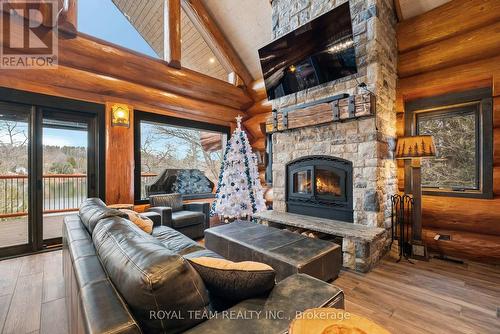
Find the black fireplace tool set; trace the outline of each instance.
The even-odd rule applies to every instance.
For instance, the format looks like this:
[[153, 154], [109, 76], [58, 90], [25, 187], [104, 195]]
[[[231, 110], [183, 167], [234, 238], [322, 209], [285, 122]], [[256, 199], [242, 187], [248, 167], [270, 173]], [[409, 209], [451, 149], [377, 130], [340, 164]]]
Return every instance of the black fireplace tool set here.
[[391, 196], [391, 238], [392, 236], [391, 247], [394, 241], [397, 241], [399, 257], [398, 262], [403, 258], [412, 263], [409, 259], [412, 253], [411, 236], [411, 230], [413, 215], [413, 209], [414, 199], [409, 195], [401, 195], [398, 194]]

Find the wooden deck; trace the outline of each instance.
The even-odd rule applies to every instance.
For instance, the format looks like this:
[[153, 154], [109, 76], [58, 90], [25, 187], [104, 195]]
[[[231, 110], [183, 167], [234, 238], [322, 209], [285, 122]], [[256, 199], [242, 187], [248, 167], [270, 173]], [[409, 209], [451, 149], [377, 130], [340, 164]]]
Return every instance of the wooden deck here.
[[[500, 301], [500, 267], [496, 267], [472, 263], [461, 265], [433, 259], [429, 262], [417, 262], [413, 265], [406, 262], [397, 264], [391, 259], [386, 259], [374, 270], [367, 274], [360, 274], [348, 271], [342, 271], [339, 278], [333, 283], [345, 290], [346, 300], [346, 310], [365, 316], [377, 322], [395, 334], [455, 334], [464, 333], [497, 334], [500, 327], [499, 311]], [[53, 252], [13, 259], [0, 261], [0, 332], [5, 334], [40, 333], [67, 333], [67, 323], [62, 272], [62, 251]]]
[[[0, 220], [0, 247], [6, 247], [16, 245], [26, 244], [28, 236], [28, 228], [27, 217], [18, 217], [2, 220]], [[75, 214], [73, 213], [58, 213], [56, 214], [46, 214], [43, 219], [44, 227], [43, 225], [44, 231], [43, 235], [44, 239], [48, 239], [52, 238], [61, 237], [62, 231], [62, 224], [63, 220], [66, 215]]]

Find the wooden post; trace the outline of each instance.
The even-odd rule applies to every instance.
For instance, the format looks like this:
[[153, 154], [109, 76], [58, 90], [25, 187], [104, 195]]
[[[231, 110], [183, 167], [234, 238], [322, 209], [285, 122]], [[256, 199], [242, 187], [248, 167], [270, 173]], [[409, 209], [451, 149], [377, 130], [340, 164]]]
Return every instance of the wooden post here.
[[413, 210], [413, 216], [412, 237], [413, 241], [418, 241], [418, 242], [422, 240], [422, 201], [421, 178], [421, 158], [414, 158], [411, 160], [412, 178], [412, 192], [414, 201]]
[[112, 126], [111, 121], [112, 116], [111, 113], [112, 107], [115, 103], [108, 102], [106, 105], [106, 137], [105, 158], [106, 192], [105, 199], [107, 204], [125, 204], [134, 203], [134, 169], [135, 165], [134, 160], [134, 114], [132, 106], [129, 106], [129, 127]]
[[78, 0], [67, 0], [67, 7], [63, 9], [60, 15], [59, 20], [59, 28], [68, 31], [73, 32], [77, 32], [77, 22]]
[[165, 0], [164, 7], [165, 14], [164, 15], [164, 56], [170, 67], [181, 69], [181, 7], [180, 0]]

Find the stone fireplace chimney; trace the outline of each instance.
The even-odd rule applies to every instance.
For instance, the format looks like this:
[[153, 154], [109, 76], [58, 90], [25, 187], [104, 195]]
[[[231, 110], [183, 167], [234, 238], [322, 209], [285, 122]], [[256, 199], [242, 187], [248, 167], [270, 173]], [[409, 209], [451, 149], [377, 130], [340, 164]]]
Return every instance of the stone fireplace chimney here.
[[[365, 83], [367, 89], [376, 96], [375, 115], [367, 118], [349, 120], [277, 132], [272, 135], [273, 147], [273, 187], [274, 197], [273, 210], [280, 212], [287, 212], [287, 166], [293, 161], [309, 156], [327, 156], [352, 162], [352, 223], [376, 227], [390, 227], [390, 196], [396, 192], [397, 184], [396, 167], [393, 156], [396, 134], [396, 115], [395, 106], [397, 71], [397, 51], [395, 31], [396, 20], [392, 0], [350, 0], [349, 4], [351, 13], [358, 73], [345, 78], [274, 100], [272, 108], [277, 110], [345, 93], [352, 95], [366, 93], [365, 88], [359, 87], [359, 83]], [[273, 36], [278, 38], [345, 2], [338, 0], [272, 0]]]

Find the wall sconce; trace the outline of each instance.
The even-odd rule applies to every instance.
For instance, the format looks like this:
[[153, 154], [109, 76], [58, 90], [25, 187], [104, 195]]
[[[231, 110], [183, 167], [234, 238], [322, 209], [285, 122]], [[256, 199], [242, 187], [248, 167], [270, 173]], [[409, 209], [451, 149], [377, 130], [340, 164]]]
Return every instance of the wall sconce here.
[[111, 108], [111, 120], [112, 126], [118, 126], [129, 127], [130, 125], [130, 110], [128, 106], [127, 105], [119, 104], [114, 104]]

